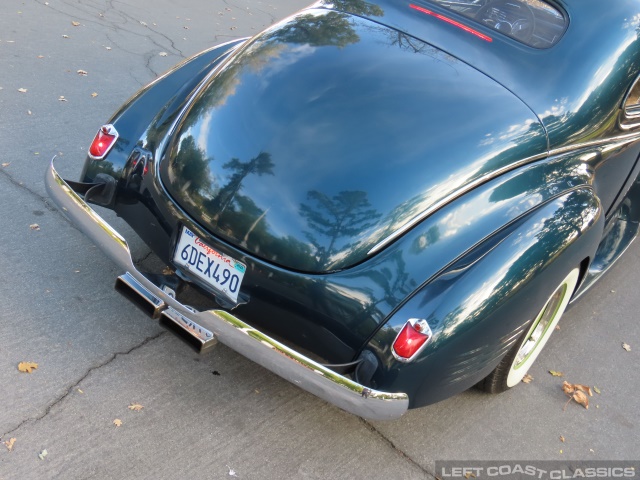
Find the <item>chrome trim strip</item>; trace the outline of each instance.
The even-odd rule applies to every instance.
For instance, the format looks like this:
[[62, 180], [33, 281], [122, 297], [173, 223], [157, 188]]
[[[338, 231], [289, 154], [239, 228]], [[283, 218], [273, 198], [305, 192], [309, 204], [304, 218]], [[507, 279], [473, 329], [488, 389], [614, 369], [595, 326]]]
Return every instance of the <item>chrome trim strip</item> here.
[[596, 140], [575, 144], [550, 150], [549, 156], [554, 156], [585, 148], [594, 147], [619, 142], [620, 146], [640, 139], [640, 133], [638, 132], [603, 138]]
[[87, 236], [142, 287], [177, 313], [209, 331], [221, 342], [248, 358], [307, 391], [348, 412], [369, 419], [382, 420], [398, 418], [408, 409], [409, 402], [407, 394], [383, 392], [371, 389], [334, 372], [264, 334], [228, 312], [221, 310], [212, 310], [196, 312], [179, 302], [150, 281], [134, 266], [126, 240], [117, 232], [76, 194], [54, 169], [53, 158], [45, 174], [45, 186], [50, 197], [82, 232]]
[[543, 158], [547, 157], [547, 153], [543, 153], [538, 155], [526, 158], [520, 161], [506, 166], [488, 174], [480, 177], [439, 200], [417, 215], [408, 221], [391, 234], [376, 244], [368, 251], [367, 255], [371, 255], [377, 252], [389, 244], [429, 216], [447, 204], [477, 187], [482, 184], [511, 170]]
[[479, 186], [501, 175], [535, 161], [550, 157], [575, 151], [586, 148], [605, 145], [617, 142], [617, 147], [636, 141], [640, 140], [640, 131], [635, 133], [627, 134], [595, 140], [558, 148], [551, 150], [547, 153], [532, 156], [504, 167], [474, 180], [460, 189], [444, 197], [408, 221], [391, 234], [376, 244], [368, 251], [367, 255], [371, 255], [378, 252], [426, 218], [449, 203]]

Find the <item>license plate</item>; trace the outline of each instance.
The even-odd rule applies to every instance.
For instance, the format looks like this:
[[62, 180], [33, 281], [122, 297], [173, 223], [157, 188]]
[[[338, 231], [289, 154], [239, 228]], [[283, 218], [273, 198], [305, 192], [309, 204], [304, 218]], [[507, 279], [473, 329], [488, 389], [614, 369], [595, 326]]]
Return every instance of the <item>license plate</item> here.
[[183, 226], [173, 259], [176, 264], [181, 266], [216, 290], [222, 292], [232, 300], [236, 302], [246, 268], [244, 264], [228, 256], [218, 252], [205, 243], [195, 234]]

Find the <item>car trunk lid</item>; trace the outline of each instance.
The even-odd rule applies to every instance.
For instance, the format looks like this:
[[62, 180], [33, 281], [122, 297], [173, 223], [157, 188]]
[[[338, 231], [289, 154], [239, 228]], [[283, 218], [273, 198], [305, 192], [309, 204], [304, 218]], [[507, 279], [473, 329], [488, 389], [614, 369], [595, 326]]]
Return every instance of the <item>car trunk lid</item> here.
[[469, 65], [411, 36], [362, 18], [330, 10], [314, 9], [301, 12], [264, 32], [245, 45], [208, 79], [186, 108], [160, 166], [164, 186], [177, 203], [212, 234], [270, 262], [297, 271], [320, 273], [347, 268], [366, 259], [374, 248], [430, 210], [485, 179], [513, 167], [527, 157], [546, 152], [547, 141], [544, 130], [532, 112], [514, 95]]

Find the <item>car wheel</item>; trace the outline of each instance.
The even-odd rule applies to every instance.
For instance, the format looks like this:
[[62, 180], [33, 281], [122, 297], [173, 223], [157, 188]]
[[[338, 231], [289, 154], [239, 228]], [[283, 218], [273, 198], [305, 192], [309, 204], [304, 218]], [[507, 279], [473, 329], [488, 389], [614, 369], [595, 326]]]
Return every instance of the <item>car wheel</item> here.
[[522, 380], [544, 347], [565, 310], [577, 285], [579, 277], [579, 269], [577, 268], [570, 272], [554, 291], [536, 317], [516, 344], [507, 354], [493, 372], [478, 384], [479, 388], [490, 393], [499, 393], [515, 386]]

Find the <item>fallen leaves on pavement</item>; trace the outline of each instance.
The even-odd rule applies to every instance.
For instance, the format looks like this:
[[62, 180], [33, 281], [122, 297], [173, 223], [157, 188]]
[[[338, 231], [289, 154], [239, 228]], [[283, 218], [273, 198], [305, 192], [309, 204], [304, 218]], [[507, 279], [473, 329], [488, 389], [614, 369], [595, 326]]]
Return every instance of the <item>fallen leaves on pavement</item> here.
[[74, 21], [71, 22], [72, 25], [78, 27], [76, 26], [80, 26], [80, 22]]
[[528, 374], [527, 374], [523, 377], [522, 382], [526, 384], [527, 384], [531, 383], [534, 378], [532, 375]]
[[590, 396], [593, 396], [593, 394], [590, 387], [585, 385], [577, 384], [571, 384], [564, 380], [562, 387], [563, 391], [569, 398], [563, 409], [564, 410], [568, 404], [573, 400], [580, 404], [584, 406], [585, 410], [589, 408], [589, 400], [587, 394]]
[[549, 372], [552, 376], [557, 377], [563, 377], [564, 375], [564, 373], [558, 371], [550, 370], [549, 371]]
[[142, 405], [137, 403], [133, 403], [127, 407], [127, 408], [133, 411], [140, 411], [145, 407]]
[[38, 454], [38, 456], [40, 460], [44, 460], [48, 453], [46, 449], [45, 449], [41, 451], [42, 452]]
[[116, 418], [116, 419], [113, 420], [113, 425], [114, 423], [115, 427], [119, 427], [124, 423], [121, 420]]
[[28, 90], [25, 88], [20, 88], [19, 87], [18, 92], [23, 93], [27, 93]]
[[81, 76], [87, 76], [88, 74], [88, 72], [84, 70], [80, 69], [78, 71], [77, 69], [77, 74]]
[[33, 370], [38, 368], [38, 364], [34, 362], [20, 362], [18, 365], [18, 369], [20, 372], [27, 373], [31, 373]]
[[631, 346], [630, 345], [626, 343], [622, 343], [622, 348], [628, 352], [632, 351], [631, 350]]

